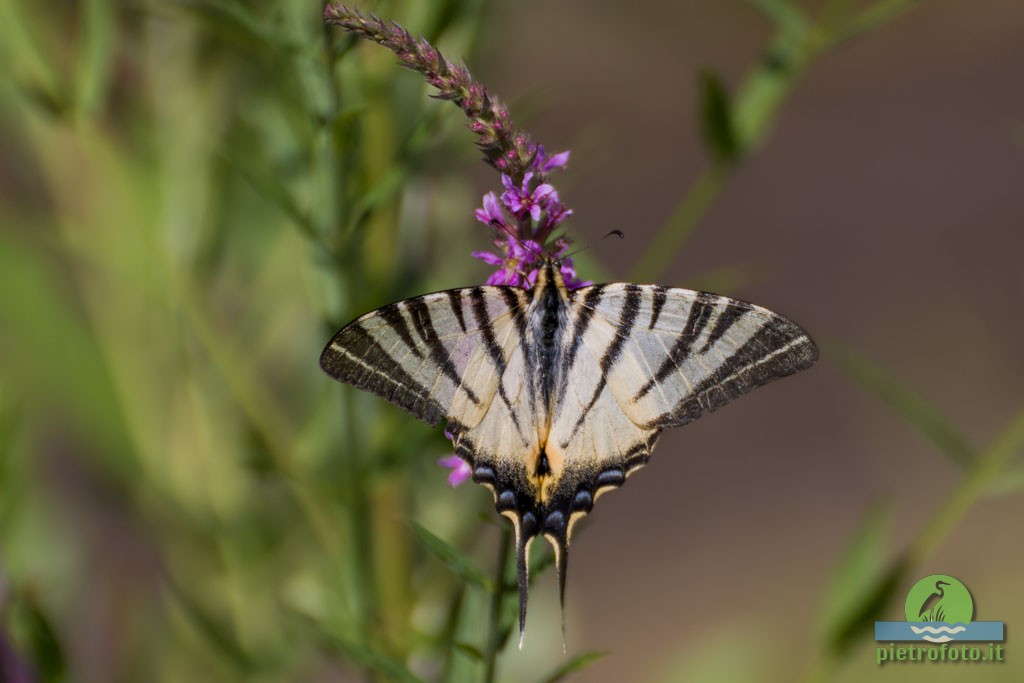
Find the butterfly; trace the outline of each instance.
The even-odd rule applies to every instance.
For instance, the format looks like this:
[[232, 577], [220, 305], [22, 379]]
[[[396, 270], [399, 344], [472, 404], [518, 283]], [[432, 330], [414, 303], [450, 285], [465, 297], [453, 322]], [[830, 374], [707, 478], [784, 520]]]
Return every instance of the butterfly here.
[[481, 286], [443, 291], [403, 300], [367, 313], [342, 328], [327, 345], [320, 358], [321, 368], [331, 377], [381, 396], [434, 427], [444, 420], [458, 456], [470, 466], [473, 479], [492, 491], [497, 512], [511, 520], [515, 537], [519, 598], [520, 648], [525, 628], [528, 587], [528, 554], [531, 540], [542, 535], [553, 547], [563, 609], [569, 545], [574, 524], [590, 512], [600, 494], [618, 487], [648, 460], [662, 429], [686, 424], [759, 386], [809, 367], [818, 359], [818, 348], [802, 328], [774, 312], [736, 299], [688, 289], [621, 283], [567, 289], [556, 260], [543, 261], [532, 290], [509, 286]]

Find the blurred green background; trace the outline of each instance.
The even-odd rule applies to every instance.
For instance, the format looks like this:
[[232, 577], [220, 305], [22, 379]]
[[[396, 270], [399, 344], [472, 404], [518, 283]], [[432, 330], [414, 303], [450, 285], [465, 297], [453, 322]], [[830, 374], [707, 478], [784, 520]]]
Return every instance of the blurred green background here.
[[[524, 650], [504, 638], [515, 609], [494, 565], [503, 526], [481, 486], [449, 488], [435, 460], [450, 451], [444, 437], [383, 402], [331, 382], [316, 366], [321, 347], [340, 325], [366, 310], [425, 291], [483, 282], [488, 270], [467, 255], [489, 241], [471, 212], [499, 178], [481, 164], [461, 115], [382, 50], [321, 26], [321, 4], [290, 0], [8, 1], [0, 9], [0, 638], [41, 681], [145, 681], [556, 680], [563, 674], [591, 681], [1021, 680], [1013, 633], [1024, 608], [1019, 522], [1024, 516], [1024, 323], [1023, 318], [1024, 6], [1014, 0], [669, 2], [414, 0], [360, 4], [432, 40], [509, 103], [515, 120], [550, 150], [573, 149], [571, 169], [557, 180], [577, 242], [596, 244], [580, 258], [581, 277], [697, 286], [755, 301], [796, 319], [824, 345], [820, 365], [662, 438], [651, 464], [602, 504], [574, 542], [567, 600], [567, 657], [562, 651], [554, 577], [538, 570]], [[909, 585], [931, 572], [955, 575], [972, 590], [978, 619], [1007, 621], [1007, 663], [875, 665], [871, 621], [900, 619]], [[611, 229], [626, 231], [626, 242], [596, 241]]]

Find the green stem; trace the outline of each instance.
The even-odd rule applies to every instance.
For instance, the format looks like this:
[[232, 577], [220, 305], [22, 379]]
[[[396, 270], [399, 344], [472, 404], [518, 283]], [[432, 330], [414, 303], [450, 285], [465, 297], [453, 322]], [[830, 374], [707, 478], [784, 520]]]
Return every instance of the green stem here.
[[724, 164], [716, 164], [706, 168], [673, 211], [672, 215], [652, 241], [635, 267], [629, 279], [635, 282], [652, 282], [661, 278], [674, 257], [685, 243], [721, 193], [729, 176], [728, 166]]
[[[377, 633], [378, 621], [377, 587], [375, 579], [375, 559], [376, 545], [371, 529], [373, 523], [371, 517], [372, 503], [368, 494], [362, 456], [363, 450], [355, 440], [358, 432], [351, 387], [343, 387], [345, 399], [342, 409], [342, 418], [344, 422], [344, 433], [350, 435], [352, 449], [342, 457], [347, 466], [347, 479], [346, 496], [349, 509], [347, 518], [355, 552], [350, 555], [353, 577], [359, 597], [354, 601], [357, 624], [356, 631], [363, 647], [370, 648], [374, 642], [382, 640]], [[374, 669], [368, 666], [365, 672], [367, 682], [377, 679]]]
[[488, 632], [485, 656], [486, 666], [485, 670], [484, 683], [493, 683], [496, 675], [496, 665], [497, 657], [502, 645], [501, 626], [502, 611], [506, 589], [506, 583], [505, 579], [512, 541], [512, 533], [511, 528], [506, 526], [503, 530], [499, 541], [498, 558], [495, 570], [494, 587], [491, 600], [488, 624]]
[[[323, 234], [336, 235], [346, 223], [344, 193], [344, 180], [339, 170], [339, 160], [335, 143], [337, 119], [341, 108], [341, 91], [335, 72], [339, 55], [334, 45], [334, 36], [328, 25], [324, 24], [322, 28], [322, 36], [325, 62], [324, 79], [327, 92], [327, 105], [324, 114], [323, 132], [324, 138], [324, 169], [328, 187], [325, 199], [329, 204], [326, 214], [328, 223]], [[337, 241], [329, 238], [328, 242], [339, 248]]]
[[445, 683], [451, 680], [454, 662], [455, 647], [466, 589], [466, 582], [460, 582], [450, 604], [441, 641], [444, 645], [445, 652], [442, 670], [439, 680]]
[[865, 10], [853, 20], [847, 24], [845, 28], [836, 35], [834, 42], [838, 44], [891, 21], [919, 4], [923, 0], [883, 0]]
[[[830, 3], [817, 23], [781, 25], [769, 52], [770, 56], [753, 67], [737, 93], [734, 104], [729, 107], [729, 117], [740, 146], [740, 156], [748, 156], [756, 150], [767, 136], [777, 114], [802, 77], [819, 56], [849, 39], [887, 23], [918, 4], [922, 0], [882, 0], [864, 11], [840, 28], [833, 29], [831, 24], [840, 10], [838, 4]], [[660, 279], [679, 251], [719, 197], [737, 164], [718, 161], [708, 166], [689, 189], [659, 233], [654, 238], [634, 268], [631, 280], [647, 282]]]
[[976, 501], [983, 496], [986, 490], [1005, 469], [1007, 464], [1024, 445], [1024, 408], [1021, 408], [989, 449], [983, 454], [922, 532], [906, 551], [907, 564], [918, 564], [933, 554]]

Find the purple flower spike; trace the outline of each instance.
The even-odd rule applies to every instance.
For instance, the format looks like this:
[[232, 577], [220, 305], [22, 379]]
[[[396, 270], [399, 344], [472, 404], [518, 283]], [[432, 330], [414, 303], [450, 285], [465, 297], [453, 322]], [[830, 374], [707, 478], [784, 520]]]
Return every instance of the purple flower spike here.
[[[501, 173], [503, 189], [500, 195], [490, 191], [484, 195], [481, 208], [476, 209], [475, 217], [494, 231], [496, 250], [472, 252], [472, 256], [495, 268], [486, 281], [491, 285], [534, 287], [539, 266], [547, 259], [557, 260], [568, 251], [566, 238], [551, 239], [555, 229], [574, 212], [562, 204], [558, 191], [547, 180], [548, 173], [564, 170], [570, 159], [569, 150], [549, 155], [543, 145], [533, 143], [528, 135], [512, 123], [508, 110], [479, 82], [472, 77], [464, 64], [450, 61], [435, 47], [422, 38], [416, 39], [400, 25], [341, 5], [329, 4], [324, 9], [324, 20], [367, 40], [380, 44], [395, 53], [403, 65], [422, 74], [427, 82], [439, 90], [435, 97], [451, 101], [463, 110], [487, 162]], [[578, 279], [570, 261], [564, 260], [560, 266], [566, 286], [573, 289], [590, 283]]]
[[438, 465], [451, 469], [448, 475], [448, 482], [453, 488], [458, 486], [471, 476], [471, 470], [469, 464], [459, 457], [455, 455], [451, 455], [437, 460]]
[[437, 49], [422, 38], [416, 39], [405, 29], [396, 23], [386, 21], [374, 15], [365, 15], [356, 10], [337, 4], [329, 4], [324, 9], [324, 19], [326, 23], [338, 26], [364, 39], [378, 43], [394, 52], [403, 65], [422, 74], [428, 83], [439, 90], [438, 98], [448, 100], [459, 106], [470, 120], [469, 126], [478, 137], [478, 145], [484, 153], [485, 160], [494, 167], [518, 179], [529, 169], [535, 156], [535, 147], [527, 135], [512, 124], [507, 109], [480, 83], [473, 78], [464, 64], [450, 61]]

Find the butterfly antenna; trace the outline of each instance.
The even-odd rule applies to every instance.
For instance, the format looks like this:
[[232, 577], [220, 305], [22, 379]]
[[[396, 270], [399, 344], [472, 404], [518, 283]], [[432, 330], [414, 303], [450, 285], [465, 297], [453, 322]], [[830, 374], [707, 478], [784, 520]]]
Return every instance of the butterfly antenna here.
[[[560, 258], [569, 258], [592, 247], [594, 243], [591, 242], [583, 246]], [[615, 235], [620, 239], [624, 239], [626, 235], [620, 230], [616, 229], [610, 231], [601, 238], [603, 240]]]
[[524, 240], [507, 226], [496, 219], [492, 219], [489, 224], [493, 227], [499, 228], [505, 232], [523, 247], [533, 253], [538, 259], [542, 259], [545, 257], [543, 251], [540, 251], [534, 248], [529, 244], [529, 240]]

